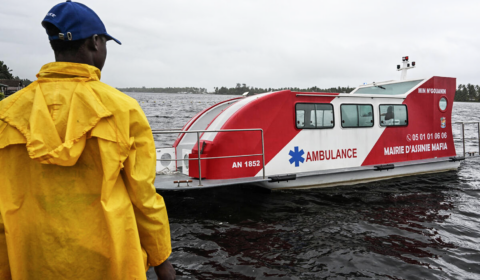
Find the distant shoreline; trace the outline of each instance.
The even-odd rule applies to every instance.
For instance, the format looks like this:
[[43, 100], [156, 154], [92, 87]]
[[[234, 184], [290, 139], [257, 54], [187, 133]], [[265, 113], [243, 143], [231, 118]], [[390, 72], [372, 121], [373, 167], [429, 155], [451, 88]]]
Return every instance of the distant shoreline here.
[[187, 94], [204, 95], [219, 95], [212, 92], [202, 93], [180, 92], [171, 93], [167, 92], [150, 92], [146, 91], [144, 92], [132, 91], [128, 91], [120, 89], [117, 89], [120, 91], [124, 93], [142, 93], [159, 94]]
[[273, 88], [261, 88], [248, 86], [245, 84], [236, 83], [238, 84], [234, 87], [229, 88], [225, 87], [214, 87], [214, 92], [208, 92], [206, 88], [188, 87], [178, 87], [156, 88], [136, 87], [120, 88], [116, 88], [122, 92], [149, 93], [179, 93], [204, 94], [227, 95], [242, 95], [247, 92], [251, 95], [284, 90], [289, 90], [297, 92], [307, 92], [330, 93], [349, 93], [356, 88], [350, 87], [344, 87], [320, 88], [316, 86], [308, 88], [289, 87]]
[[[122, 89], [117, 89], [120, 91], [124, 93], [141, 93], [160, 94], [194, 94], [213, 95], [217, 95], [234, 96], [238, 96], [238, 94], [220, 94], [212, 92], [201, 93], [181, 92], [161, 92], [137, 91], [126, 90]], [[454, 102], [469, 103], [480, 103], [480, 99], [479, 101], [471, 100], [454, 100]], [[253, 94], [258, 94], [256, 93], [255, 93]], [[1, 101], [1, 97], [0, 99]]]
[[[138, 87], [118, 88], [117, 89], [123, 92], [142, 93], [162, 93], [166, 94], [170, 93], [193, 94], [203, 94], [226, 95], [242, 95], [247, 92], [251, 95], [284, 90], [290, 90], [296, 92], [336, 93], [351, 93], [355, 88], [347, 86], [348, 87], [342, 87], [320, 88], [316, 86], [308, 88], [289, 87], [273, 88], [260, 88], [249, 86], [245, 84], [237, 83], [235, 87], [228, 88], [226, 87], [214, 87], [214, 92], [208, 92], [206, 88], [194, 87], [177, 87], [155, 88]], [[459, 84], [456, 92], [454, 101], [469, 102], [480, 102], [480, 86], [476, 85], [468, 84], [467, 85]]]

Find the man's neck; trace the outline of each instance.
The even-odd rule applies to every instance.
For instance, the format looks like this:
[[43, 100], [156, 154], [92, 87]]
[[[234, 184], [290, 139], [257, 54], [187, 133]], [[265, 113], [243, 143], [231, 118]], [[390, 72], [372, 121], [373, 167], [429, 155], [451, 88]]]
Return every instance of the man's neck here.
[[89, 65], [94, 66], [93, 60], [90, 56], [82, 54], [79, 52], [75, 53], [77, 54], [69, 54], [71, 53], [63, 54], [59, 54], [55, 53], [55, 58], [56, 62], [67, 62], [85, 64]]

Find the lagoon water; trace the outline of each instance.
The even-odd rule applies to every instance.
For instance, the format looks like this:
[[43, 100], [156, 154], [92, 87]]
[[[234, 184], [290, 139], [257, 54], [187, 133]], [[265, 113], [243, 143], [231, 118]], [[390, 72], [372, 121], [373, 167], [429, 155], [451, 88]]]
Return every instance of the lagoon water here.
[[[459, 170], [437, 174], [414, 176], [353, 186], [345, 186], [323, 189], [280, 191], [265, 193], [252, 188], [233, 187], [205, 190], [174, 192], [162, 192], [166, 202], [171, 225], [173, 252], [170, 259], [177, 271], [177, 279], [480, 279], [480, 159], [476, 158], [462, 164]], [[229, 96], [179, 94], [127, 93], [138, 100], [144, 110], [153, 129], [181, 128], [196, 113], [217, 102], [234, 97]], [[480, 103], [454, 103], [453, 121], [480, 121]], [[176, 136], [156, 136], [156, 145], [160, 147], [171, 146]], [[478, 151], [478, 141], [470, 139], [467, 151]], [[467, 137], [476, 137], [476, 127], [471, 126], [466, 130]], [[457, 153], [462, 153], [461, 142], [456, 140]], [[454, 127], [454, 135], [460, 136], [460, 127]], [[148, 273], [149, 279], [156, 279], [151, 269]]]

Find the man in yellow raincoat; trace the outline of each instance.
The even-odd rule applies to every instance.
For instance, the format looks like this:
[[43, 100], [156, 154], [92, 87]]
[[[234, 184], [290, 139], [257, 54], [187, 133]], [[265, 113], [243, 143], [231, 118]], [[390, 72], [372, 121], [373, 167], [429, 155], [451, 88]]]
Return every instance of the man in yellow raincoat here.
[[121, 43], [109, 35], [99, 17], [85, 5], [68, 1], [53, 7], [41, 24], [46, 28], [57, 61], [43, 66], [37, 76], [38, 80], [0, 103], [0, 279], [145, 279], [147, 267], [154, 266], [159, 279], [175, 279], [175, 271], [167, 259], [171, 252], [170, 229], [164, 200], [154, 189], [156, 155], [152, 133], [143, 111], [135, 100], [100, 81], [101, 70], [106, 58], [106, 41], [111, 40]]

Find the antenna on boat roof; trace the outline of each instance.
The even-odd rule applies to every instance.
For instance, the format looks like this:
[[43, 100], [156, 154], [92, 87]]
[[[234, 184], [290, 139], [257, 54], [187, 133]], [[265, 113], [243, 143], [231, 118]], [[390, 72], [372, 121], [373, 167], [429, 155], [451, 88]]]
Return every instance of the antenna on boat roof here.
[[242, 95], [246, 97], [249, 93], [250, 92], [246, 92], [242, 94]]
[[409, 60], [409, 56], [404, 56], [406, 57], [402, 57], [403, 65], [403, 67], [400, 67], [400, 65], [397, 65], [397, 71], [402, 71], [400, 80], [405, 80], [407, 75], [407, 70], [414, 68], [416, 63], [414, 61], [410, 66]]

